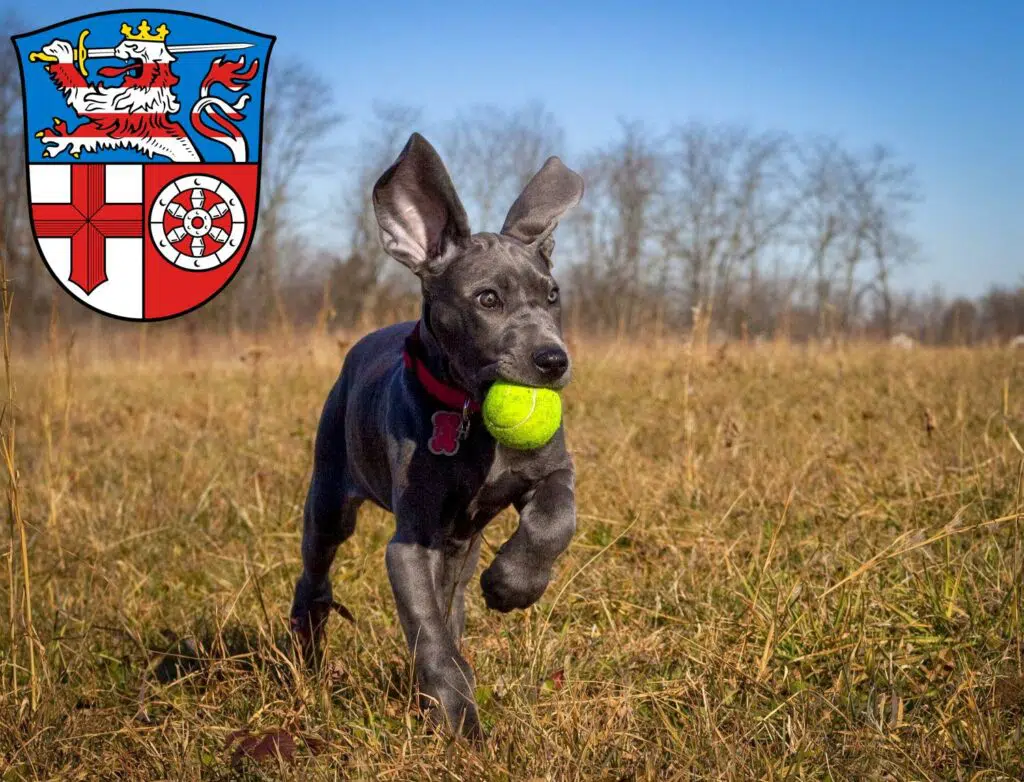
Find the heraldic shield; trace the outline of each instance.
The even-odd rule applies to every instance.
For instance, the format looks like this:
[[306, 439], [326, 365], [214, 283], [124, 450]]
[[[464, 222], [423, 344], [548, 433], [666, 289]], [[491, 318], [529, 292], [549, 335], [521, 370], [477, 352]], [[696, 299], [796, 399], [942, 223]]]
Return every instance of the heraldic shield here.
[[267, 67], [274, 38], [204, 16], [161, 10], [132, 10], [87, 15], [15, 37], [23, 85], [27, 172], [33, 230], [43, 262], [66, 291], [94, 310], [122, 320], [164, 320], [191, 311], [216, 296], [238, 271], [252, 242], [257, 216], [263, 110]]

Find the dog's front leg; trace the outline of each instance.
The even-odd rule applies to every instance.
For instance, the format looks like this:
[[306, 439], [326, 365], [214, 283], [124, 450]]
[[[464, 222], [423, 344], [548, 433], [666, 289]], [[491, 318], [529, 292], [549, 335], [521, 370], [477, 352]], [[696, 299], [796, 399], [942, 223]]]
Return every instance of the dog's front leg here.
[[452, 540], [447, 544], [444, 560], [444, 569], [443, 590], [441, 595], [442, 605], [449, 633], [457, 648], [461, 648], [461, 642], [465, 627], [465, 589], [475, 572], [480, 553], [481, 539], [478, 534], [467, 540]]
[[510, 539], [500, 548], [491, 564], [481, 576], [481, 587], [488, 607], [504, 612], [517, 608], [526, 608], [538, 600], [547, 587], [555, 560], [568, 546], [575, 531], [576, 519], [574, 488], [574, 477], [571, 467], [553, 472], [533, 487], [517, 505], [520, 515], [519, 526]]
[[472, 669], [460, 653], [445, 621], [445, 607], [441, 605], [442, 590], [445, 580], [445, 551], [422, 544], [410, 535], [404, 535], [401, 517], [398, 531], [386, 549], [386, 564], [396, 601], [399, 617], [414, 660], [414, 667], [421, 694], [432, 702], [432, 715], [446, 720], [453, 730], [468, 735], [479, 735], [480, 729], [474, 697], [475, 681]]

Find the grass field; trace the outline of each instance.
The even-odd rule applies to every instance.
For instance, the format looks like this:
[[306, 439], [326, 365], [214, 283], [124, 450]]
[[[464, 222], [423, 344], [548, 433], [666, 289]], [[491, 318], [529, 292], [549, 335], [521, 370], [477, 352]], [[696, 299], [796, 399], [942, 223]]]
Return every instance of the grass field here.
[[[15, 615], [1, 624], [0, 767], [5, 779], [379, 778], [384, 779], [1016, 779], [1024, 776], [1024, 600], [1023, 585], [1024, 358], [1001, 350], [914, 350], [861, 346], [829, 351], [777, 346], [702, 350], [682, 344], [577, 343], [575, 379], [565, 396], [568, 432], [578, 471], [579, 532], [544, 599], [527, 613], [487, 613], [475, 583], [468, 594], [467, 656], [476, 668], [487, 743], [475, 748], [428, 732], [416, 715], [407, 659], [382, 561], [393, 522], [382, 510], [366, 510], [335, 565], [335, 596], [354, 613], [356, 624], [331, 618], [328, 670], [316, 681], [294, 673], [283, 632], [298, 561], [300, 516], [319, 409], [340, 365], [342, 347], [325, 338], [272, 343], [262, 353], [223, 346], [194, 352], [156, 337], [104, 360], [112, 345], [57, 340], [36, 355], [14, 354], [19, 513], [24, 518], [34, 633], [31, 661], [25, 631], [20, 543], [4, 551], [3, 599]], [[516, 524], [509, 514], [486, 530], [484, 563]]]

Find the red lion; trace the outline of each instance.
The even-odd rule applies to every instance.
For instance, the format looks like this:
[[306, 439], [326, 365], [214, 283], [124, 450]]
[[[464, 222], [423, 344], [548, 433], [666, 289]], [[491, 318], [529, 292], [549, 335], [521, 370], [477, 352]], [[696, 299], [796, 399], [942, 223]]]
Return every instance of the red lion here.
[[[45, 146], [43, 157], [55, 157], [66, 152], [76, 159], [84, 152], [95, 152], [102, 149], [131, 148], [152, 157], [161, 156], [176, 162], [197, 162], [203, 159], [183, 126], [170, 118], [182, 108], [174, 91], [180, 80], [170, 67], [177, 59], [166, 46], [167, 27], [161, 24], [154, 35], [144, 20], [136, 34], [129, 24], [121, 25], [123, 39], [114, 50], [114, 56], [122, 60], [124, 65], [98, 68], [100, 77], [123, 79], [117, 86], [88, 82], [74, 64], [75, 51], [68, 41], [56, 39], [41, 50], [56, 61], [45, 66], [53, 82], [65, 96], [67, 103], [85, 122], [71, 130], [63, 120], [55, 117], [53, 126], [35, 133]], [[243, 54], [236, 62], [214, 59], [201, 85], [200, 96], [190, 112], [193, 127], [204, 136], [224, 144], [230, 149], [235, 162], [247, 161], [247, 142], [235, 122], [245, 119], [241, 111], [251, 96], [244, 94], [233, 104], [210, 93], [217, 84], [236, 94], [245, 89], [258, 72], [259, 62], [255, 59], [247, 68]]]

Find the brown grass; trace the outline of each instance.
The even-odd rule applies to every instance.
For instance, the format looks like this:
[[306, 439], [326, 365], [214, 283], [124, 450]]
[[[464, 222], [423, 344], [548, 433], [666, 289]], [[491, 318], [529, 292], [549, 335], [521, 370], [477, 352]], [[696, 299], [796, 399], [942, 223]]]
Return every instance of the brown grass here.
[[[477, 587], [471, 590], [467, 642], [489, 739], [478, 749], [428, 733], [415, 713], [406, 655], [382, 562], [393, 521], [380, 510], [367, 510], [335, 565], [335, 595], [358, 617], [355, 625], [333, 620], [329, 630], [330, 669], [317, 681], [296, 675], [287, 652], [284, 622], [298, 565], [299, 523], [318, 411], [340, 363], [339, 345], [328, 339], [195, 349], [156, 334], [132, 347], [53, 340], [49, 351], [15, 361], [20, 506], [28, 531], [36, 675], [28, 670], [27, 611], [1, 630], [0, 767], [6, 778], [94, 779], [294, 778], [469, 779], [1004, 779], [1024, 776], [1024, 693], [1021, 536], [1024, 421], [1024, 361], [1003, 351], [898, 351], [863, 346], [828, 352], [781, 346], [704, 351], [679, 344], [588, 343], [576, 345], [577, 375], [566, 396], [566, 420], [578, 470], [579, 532], [544, 599], [529, 611], [506, 616], [484, 611]], [[508, 515], [485, 532], [492, 553], [515, 525]]]

